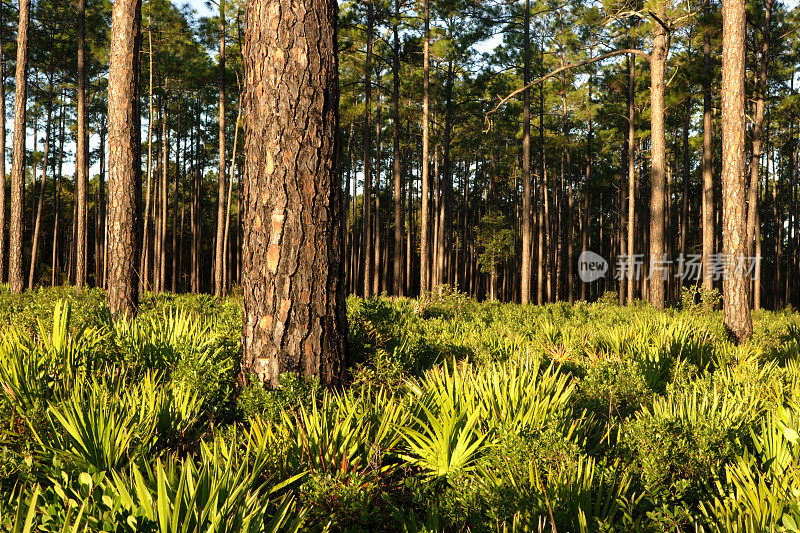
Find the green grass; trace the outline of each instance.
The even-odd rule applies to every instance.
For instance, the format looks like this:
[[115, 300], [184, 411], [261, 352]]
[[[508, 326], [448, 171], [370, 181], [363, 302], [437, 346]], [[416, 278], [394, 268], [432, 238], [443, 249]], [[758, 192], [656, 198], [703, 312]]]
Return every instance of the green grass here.
[[0, 304], [0, 529], [12, 531], [550, 531], [641, 531], [798, 531], [800, 514], [800, 314], [791, 311], [754, 313], [754, 339], [741, 347], [728, 342], [719, 313], [693, 307], [658, 312], [644, 303], [620, 308], [609, 298], [593, 304], [530, 306], [478, 302], [454, 293], [417, 299], [349, 299], [348, 387], [324, 392], [317, 383], [286, 374], [275, 391], [254, 384], [238, 391], [232, 383], [239, 370], [241, 300], [192, 295], [144, 295], [140, 316], [133, 322], [111, 324], [101, 291], [56, 288], [13, 296], [2, 286]]

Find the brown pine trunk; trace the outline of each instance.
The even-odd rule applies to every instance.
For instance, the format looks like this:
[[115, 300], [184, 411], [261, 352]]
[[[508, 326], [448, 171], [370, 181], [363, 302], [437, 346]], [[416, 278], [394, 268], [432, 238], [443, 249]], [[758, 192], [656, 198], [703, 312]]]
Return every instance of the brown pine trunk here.
[[85, 6], [86, 0], [77, 0], [77, 10], [78, 14], [77, 25], [77, 131], [76, 163], [77, 183], [77, 230], [75, 280], [76, 290], [80, 292], [85, 282], [87, 248], [86, 241], [86, 234], [88, 194], [88, 134], [87, 130], [88, 116], [86, 112], [86, 82], [85, 59]]
[[150, 251], [151, 243], [151, 217], [153, 162], [153, 148], [152, 144], [154, 111], [153, 100], [153, 59], [152, 36], [152, 20], [148, 14], [148, 50], [149, 66], [148, 73], [149, 77], [147, 147], [147, 167], [145, 201], [145, 210], [143, 222], [143, 234], [142, 255], [140, 261], [140, 280], [141, 290], [149, 290]]
[[375, 170], [374, 199], [374, 214], [372, 218], [372, 232], [374, 240], [373, 245], [373, 260], [372, 267], [373, 271], [372, 290], [372, 294], [376, 295], [380, 294], [381, 253], [381, 234], [380, 225], [381, 219], [380, 192], [381, 158], [382, 149], [381, 130], [381, 120], [382, 102], [380, 88], [380, 69], [378, 69], [376, 83], [377, 88], [375, 130], [375, 143], [376, 147]]
[[[713, 182], [712, 107], [711, 84], [711, 40], [708, 22], [706, 22], [703, 37], [703, 146], [702, 173], [702, 254], [703, 286], [706, 291], [711, 291], [713, 287], [712, 268], [711, 258], [714, 253], [715, 225], [714, 192]], [[704, 6], [705, 17], [709, 17], [709, 1]]]
[[532, 250], [531, 189], [531, 145], [530, 124], [531, 120], [530, 109], [531, 104], [530, 89], [526, 87], [530, 81], [530, 0], [525, 0], [524, 23], [523, 32], [524, 36], [523, 45], [523, 82], [526, 88], [523, 94], [522, 183], [522, 225], [521, 229], [522, 239], [520, 298], [523, 305], [531, 302], [532, 259], [531, 254]]
[[[683, 167], [682, 190], [682, 201], [680, 227], [680, 237], [679, 248], [681, 256], [685, 257], [688, 239], [689, 201], [690, 160], [689, 132], [691, 125], [691, 112], [692, 106], [691, 97], [687, 97], [685, 104], [684, 128], [683, 133]], [[682, 289], [682, 281], [680, 286]], [[680, 297], [680, 293], [676, 296]]]
[[635, 164], [636, 149], [635, 144], [635, 55], [629, 53], [628, 60], [628, 85], [627, 102], [628, 124], [627, 146], [628, 158], [628, 194], [627, 245], [628, 263], [627, 272], [628, 276], [627, 283], [627, 301], [630, 306], [634, 300], [635, 281], [634, 264], [636, 227], [635, 222], [637, 187]]
[[[5, 278], [5, 246], [6, 242], [5, 238], [6, 216], [6, 132], [5, 124], [0, 130], [0, 160], [0, 283], [4, 282]], [[4, 12], [4, 4], [0, 1], [0, 112], [2, 117], [6, 117], [6, 99], [4, 83], [5, 83], [5, 62], [3, 54], [4, 39], [3, 30], [5, 26], [3, 14]]]
[[364, 149], [363, 153], [364, 177], [362, 198], [363, 202], [362, 209], [363, 215], [360, 248], [360, 262], [363, 275], [363, 297], [371, 297], [372, 275], [371, 265], [372, 258], [371, 247], [373, 239], [371, 234], [372, 220], [371, 210], [372, 204], [371, 194], [372, 186], [372, 177], [371, 160], [372, 156], [371, 107], [372, 85], [371, 79], [372, 71], [372, 40], [374, 27], [374, 6], [372, 0], [367, 1], [367, 19], [366, 56], [364, 73], [365, 77], [365, 103], [363, 141]]
[[106, 213], [105, 190], [105, 141], [106, 129], [105, 116], [101, 116], [99, 154], [99, 182], [97, 196], [96, 218], [95, 225], [95, 285], [98, 287], [105, 287], [105, 282], [103, 274], [104, 268], [104, 263], [103, 258], [105, 246], [105, 223]]
[[747, 251], [746, 235], [745, 164], [745, 0], [723, 0], [722, 104], [722, 123], [723, 243], [723, 253], [731, 262], [726, 264], [723, 280], [723, 316], [726, 329], [737, 342], [743, 342], [752, 335], [752, 324], [749, 305], [748, 290], [749, 281], [745, 275], [744, 269], [736, 268], [735, 264], [743, 261]]
[[11, 199], [9, 257], [9, 286], [12, 293], [21, 293], [24, 287], [23, 274], [23, 239], [24, 233], [23, 210], [23, 200], [25, 173], [26, 111], [27, 95], [28, 36], [30, 13], [30, 0], [20, 0], [17, 45], [13, 147], [12, 173], [11, 180]]
[[225, 250], [224, 245], [225, 218], [226, 168], [225, 123], [225, 95], [226, 91], [225, 82], [225, 0], [219, 0], [219, 7], [219, 52], [218, 61], [219, 105], [219, 169], [217, 195], [217, 210], [214, 271], [214, 291], [216, 297], [222, 297], [225, 293], [224, 270], [224, 262], [223, 255]]
[[43, 154], [41, 184], [39, 190], [39, 196], [37, 202], [31, 249], [31, 259], [29, 267], [28, 288], [33, 290], [35, 279], [35, 275], [38, 262], [39, 240], [41, 229], [47, 179], [47, 175], [49, 155], [49, 147], [51, 139], [52, 107], [53, 96], [52, 95], [53, 82], [52, 77], [52, 60], [51, 62], [51, 76], [49, 82], [49, 90], [47, 106], [47, 115], [45, 129], [45, 144]]
[[[664, 91], [665, 87], [664, 72], [667, 53], [667, 37], [665, 28], [657, 21], [653, 21], [653, 46], [650, 63], [651, 83], [651, 181], [649, 250], [650, 254], [650, 276], [649, 301], [657, 309], [663, 309], [665, 305], [665, 281], [666, 273], [662, 266], [665, 253], [665, 187], [666, 153], [664, 122]], [[665, 5], [663, 0], [659, 0], [656, 10], [660, 20], [664, 20]]]
[[430, 0], [424, 0], [424, 31], [423, 54], [423, 81], [422, 148], [421, 202], [420, 227], [420, 296], [425, 291], [430, 289], [430, 274], [431, 268], [429, 240], [430, 242], [429, 228], [430, 224], [429, 173], [429, 140], [430, 134], [429, 115], [430, 99], [429, 90], [430, 68]]
[[[161, 175], [159, 201], [159, 255], [157, 259], [159, 263], [157, 286], [157, 291], [162, 293], [165, 289], [166, 271], [166, 258], [167, 246], [166, 237], [168, 202], [168, 192], [167, 188], [169, 163], [170, 143], [168, 123], [168, 110], [166, 98], [162, 98], [162, 148], [161, 152], [162, 158]], [[165, 80], [165, 92], [168, 81], [169, 80]]]
[[171, 259], [171, 278], [170, 289], [172, 293], [177, 293], [177, 225], [178, 203], [178, 187], [181, 180], [181, 119], [182, 113], [179, 105], [176, 112], [178, 119], [176, 129], [175, 173], [173, 183], [173, 201], [172, 218], [171, 241], [171, 249], [170, 253]]
[[136, 266], [138, 257], [139, 235], [138, 224], [139, 186], [141, 175], [139, 93], [139, 53], [141, 45], [141, 0], [116, 0], [113, 5], [110, 46], [109, 93], [109, 179], [108, 246], [108, 285], [107, 296], [109, 308], [113, 317], [131, 317], [136, 314], [138, 306], [138, 274]]
[[451, 155], [452, 133], [453, 126], [452, 121], [454, 70], [453, 58], [449, 58], [448, 62], [445, 89], [445, 115], [443, 147], [443, 167], [439, 184], [440, 188], [437, 233], [437, 283], [441, 295], [442, 286], [449, 283], [449, 273], [448, 266], [450, 254], [450, 233], [449, 229], [452, 210], [453, 173]]
[[224, 240], [223, 244], [224, 251], [223, 256], [225, 260], [224, 268], [225, 278], [224, 282], [226, 287], [230, 287], [233, 276], [228, 273], [228, 261], [231, 213], [231, 206], [234, 177], [236, 166], [236, 158], [239, 129], [239, 123], [241, 118], [242, 100], [240, 95], [237, 107], [237, 118], [234, 127], [234, 140], [230, 168], [231, 166], [231, 178], [229, 181], [226, 200], [227, 201], [225, 217]]
[[[747, 199], [748, 208], [747, 213], [746, 255], [753, 258], [756, 246], [760, 247], [760, 242], [755, 244], [756, 235], [760, 240], [760, 232], [758, 232], [759, 218], [758, 208], [759, 202], [759, 180], [762, 150], [762, 143], [764, 128], [765, 99], [767, 95], [767, 82], [771, 32], [770, 33], [772, 0], [767, 0], [765, 5], [763, 39], [759, 64], [759, 74], [755, 96], [752, 138], [752, 149], [750, 165], [750, 180]], [[758, 280], [754, 279], [753, 288], [753, 304], [756, 309], [760, 309], [760, 286]]]
[[403, 217], [404, 213], [402, 204], [403, 192], [400, 144], [399, 79], [400, 62], [399, 58], [400, 46], [398, 26], [400, 22], [400, 0], [395, 0], [394, 5], [393, 35], [394, 39], [393, 46], [392, 69], [393, 78], [392, 111], [393, 128], [392, 133], [393, 139], [393, 191], [394, 213], [394, 255], [392, 276], [394, 296], [403, 296], [405, 292], [403, 281], [403, 228], [404, 222]]
[[62, 167], [64, 154], [66, 114], [62, 106], [60, 118], [58, 169], [56, 174], [58, 177], [55, 194], [55, 202], [51, 259], [52, 269], [51, 284], [54, 288], [57, 283], [61, 283], [60, 268], [60, 248], [61, 236], [59, 230], [60, 225], [61, 209]]
[[[319, 377], [325, 385], [341, 381], [345, 367], [346, 321], [343, 267], [340, 245], [342, 238], [337, 128], [338, 92], [336, 38], [337, 3], [333, 0], [304, 0], [306, 15], [300, 19], [295, 11], [270, 0], [254, 0], [247, 5], [245, 47], [245, 105], [247, 148], [244, 194], [243, 284], [244, 295], [243, 370], [275, 386], [281, 373], [289, 371]], [[300, 95], [291, 107], [280, 104], [290, 93]], [[289, 56], [277, 56], [279, 50], [296, 50]]]

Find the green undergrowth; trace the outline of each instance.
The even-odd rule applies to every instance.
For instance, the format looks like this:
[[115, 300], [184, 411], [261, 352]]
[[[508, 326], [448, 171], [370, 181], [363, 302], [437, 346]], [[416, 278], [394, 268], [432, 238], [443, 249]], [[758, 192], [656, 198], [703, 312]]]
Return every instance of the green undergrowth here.
[[537, 306], [478, 302], [451, 291], [415, 299], [348, 299], [348, 384], [340, 390], [323, 390], [317, 382], [285, 373], [274, 391], [255, 384], [237, 389], [242, 316], [240, 298], [217, 299], [202, 295], [145, 294], [135, 321], [111, 323], [102, 290], [58, 288], [11, 295], [0, 287], [0, 530], [37, 531], [798, 531], [800, 514], [800, 313], [756, 311], [754, 339], [739, 347], [727, 341], [720, 314], [701, 304], [705, 295], [686, 294], [681, 307], [659, 312], [644, 303], [619, 308], [609, 296], [599, 302]]

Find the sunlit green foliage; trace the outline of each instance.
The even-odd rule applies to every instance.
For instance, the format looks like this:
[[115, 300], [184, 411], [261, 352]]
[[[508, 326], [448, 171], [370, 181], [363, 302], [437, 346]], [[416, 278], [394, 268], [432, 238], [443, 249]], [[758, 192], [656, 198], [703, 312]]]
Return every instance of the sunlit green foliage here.
[[342, 390], [322, 390], [317, 382], [285, 374], [274, 391], [255, 383], [237, 389], [241, 308], [238, 299], [218, 300], [204, 296], [147, 295], [139, 318], [112, 324], [97, 293], [54, 289], [14, 299], [0, 291], [15, 311], [0, 316], [0, 529], [12, 531], [462, 531], [673, 531], [795, 531], [800, 523], [800, 315], [789, 311], [755, 313], [755, 339], [741, 347], [728, 343], [719, 315], [686, 297], [686, 308], [657, 312], [645, 304], [619, 308], [611, 297], [592, 304], [532, 306], [478, 302], [447, 290], [418, 299], [349, 300], [351, 382]]

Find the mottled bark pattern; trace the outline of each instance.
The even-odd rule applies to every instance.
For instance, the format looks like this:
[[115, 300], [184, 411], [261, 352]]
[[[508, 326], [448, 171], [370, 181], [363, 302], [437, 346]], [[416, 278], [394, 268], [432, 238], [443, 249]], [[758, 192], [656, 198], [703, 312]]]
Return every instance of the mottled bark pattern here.
[[336, 0], [253, 0], [248, 2], [244, 51], [245, 65], [246, 166], [243, 195], [244, 207], [242, 254], [242, 277], [244, 297], [243, 369], [274, 385], [282, 372], [290, 371], [320, 378], [324, 384], [337, 383], [342, 377], [345, 361], [346, 321], [342, 250], [341, 206], [337, 132], [338, 94], [336, 42]]
[[[715, 233], [714, 212], [712, 125], [711, 66], [710, 68], [711, 47], [710, 31], [706, 20], [703, 37], [703, 143], [702, 172], [702, 254], [703, 288], [710, 292], [713, 288], [711, 257], [714, 252], [714, 237]], [[705, 18], [709, 17], [708, 2], [705, 8]]]
[[87, 248], [86, 241], [88, 170], [87, 118], [85, 97], [86, 91], [85, 52], [85, 0], [77, 0], [78, 21], [77, 80], [77, 118], [76, 165], [77, 187], [77, 216], [76, 271], [75, 279], [76, 291], [82, 291], [85, 280]]
[[11, 203], [9, 237], [9, 286], [12, 293], [21, 293], [24, 287], [23, 274], [23, 263], [22, 252], [24, 227], [23, 220], [23, 194], [25, 174], [26, 108], [27, 86], [28, 36], [30, 9], [30, 0], [20, 0], [19, 21], [17, 39], [16, 82], [14, 116], [13, 149], [11, 184]]
[[752, 336], [752, 323], [749, 305], [748, 290], [749, 282], [745, 275], [745, 269], [735, 267], [736, 263], [742, 260], [747, 250], [746, 237], [745, 162], [745, 0], [724, 0], [723, 5], [722, 103], [722, 208], [723, 254], [732, 260], [727, 262], [723, 278], [723, 316], [726, 329], [739, 343]]
[[139, 184], [141, 177], [139, 95], [139, 67], [141, 0], [115, 0], [113, 7], [110, 53], [109, 88], [109, 119], [108, 242], [107, 298], [110, 311], [114, 317], [135, 315], [138, 305], [138, 272], [136, 267], [139, 243], [138, 224]]
[[[665, 28], [658, 22], [653, 20], [653, 49], [650, 63], [651, 73], [651, 191], [650, 214], [650, 302], [656, 309], [663, 309], [665, 305], [665, 270], [661, 267], [665, 252], [664, 225], [665, 185], [666, 154], [665, 149], [664, 114], [664, 69], [667, 52], [667, 38]], [[663, 21], [664, 5], [661, 1], [658, 9], [659, 17]]]

